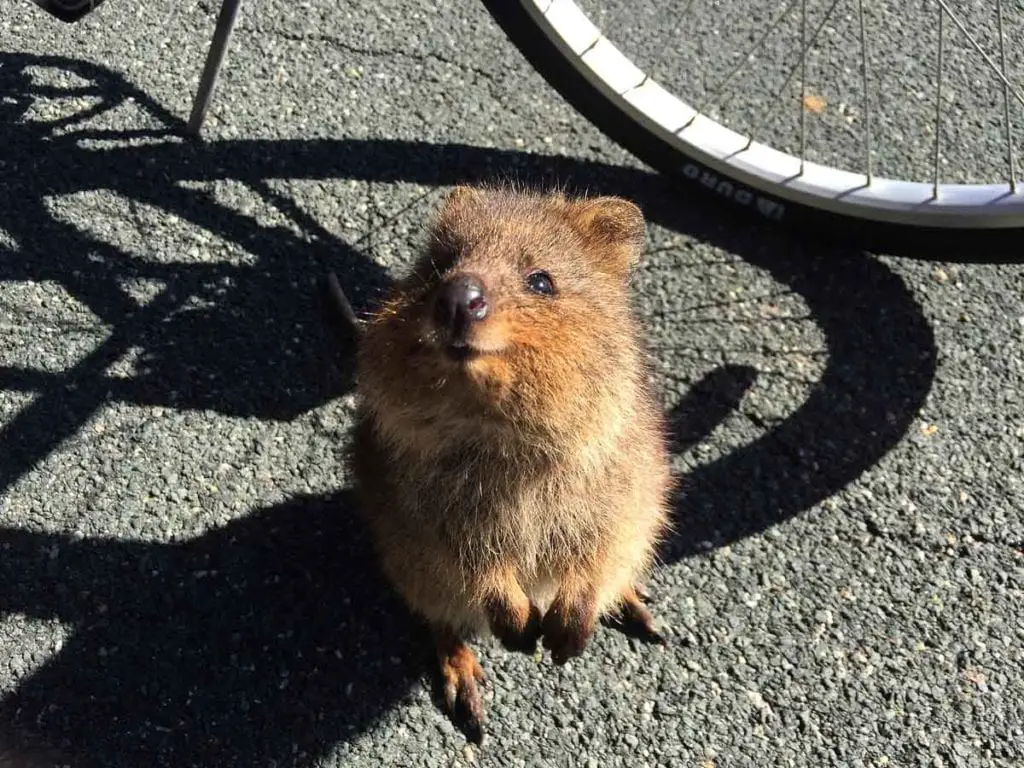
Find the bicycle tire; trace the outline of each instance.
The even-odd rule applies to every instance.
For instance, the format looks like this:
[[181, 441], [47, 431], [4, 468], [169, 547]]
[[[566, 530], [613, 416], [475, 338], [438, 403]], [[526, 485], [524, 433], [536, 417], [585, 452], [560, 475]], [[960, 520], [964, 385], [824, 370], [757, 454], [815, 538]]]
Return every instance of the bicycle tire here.
[[580, 69], [562, 43], [551, 36], [527, 6], [537, 6], [529, 0], [481, 0], [485, 8], [509, 40], [539, 75], [588, 122], [651, 168], [690, 191], [701, 190], [728, 209], [741, 213], [749, 220], [759, 220], [790, 229], [796, 234], [817, 236], [850, 247], [922, 258], [949, 258], [964, 261], [1024, 261], [1024, 225], [985, 229], [957, 226], [932, 226], [865, 219], [823, 209], [778, 194], [770, 188], [757, 188], [687, 152], [623, 108], [612, 89], [596, 85]]

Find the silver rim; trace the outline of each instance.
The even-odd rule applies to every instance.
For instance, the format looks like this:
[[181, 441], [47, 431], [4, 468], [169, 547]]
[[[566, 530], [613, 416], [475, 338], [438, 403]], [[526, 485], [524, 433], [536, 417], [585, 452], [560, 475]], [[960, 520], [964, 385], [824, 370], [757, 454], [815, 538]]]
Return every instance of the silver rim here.
[[[939, 177], [939, 131], [935, 141], [934, 180], [930, 183], [879, 177], [872, 173], [870, 111], [864, 137], [867, 172], [852, 172], [822, 165], [773, 148], [731, 130], [678, 98], [637, 66], [602, 34], [573, 0], [521, 0], [538, 27], [587, 80], [633, 120], [680, 152], [678, 172], [740, 205], [752, 207], [769, 219], [783, 220], [789, 201], [849, 217], [887, 223], [956, 229], [998, 229], [1024, 227], [1024, 192], [1017, 183], [1009, 109], [1012, 101], [1024, 106], [1024, 96], [1007, 80], [1002, 23], [1002, 1], [998, 1], [1000, 63], [988, 56], [944, 0], [938, 0], [939, 45], [937, 54], [936, 123], [940, 118], [943, 23], [959, 29], [1002, 85], [1009, 181], [993, 184], [944, 184]], [[862, 0], [858, 0], [862, 46], [866, 48]], [[800, 67], [804, 62], [809, 42], [804, 31]]]

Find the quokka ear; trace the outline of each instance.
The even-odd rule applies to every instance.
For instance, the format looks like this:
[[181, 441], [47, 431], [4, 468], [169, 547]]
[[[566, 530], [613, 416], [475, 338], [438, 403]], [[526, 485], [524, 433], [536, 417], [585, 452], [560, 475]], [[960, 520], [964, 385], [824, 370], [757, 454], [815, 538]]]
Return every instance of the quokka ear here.
[[443, 215], [456, 209], [473, 203], [479, 200], [482, 196], [481, 191], [471, 186], [465, 185], [457, 185], [451, 189], [446, 197], [441, 209]]
[[477, 207], [484, 198], [484, 191], [479, 188], [467, 185], [457, 185], [449, 190], [436, 214], [429, 247], [429, 253], [423, 267], [427, 274], [435, 273], [439, 270], [447, 269], [454, 259], [459, 249], [457, 234], [461, 223], [467, 220], [468, 212]]
[[570, 204], [570, 215], [577, 229], [583, 236], [584, 242], [596, 246], [593, 253], [601, 261], [597, 266], [625, 279], [629, 277], [639, 261], [645, 241], [646, 231], [643, 213], [636, 204], [619, 197], [604, 196], [592, 199], [578, 201]]
[[460, 221], [464, 219], [467, 211], [476, 207], [483, 198], [483, 193], [480, 189], [466, 185], [457, 185], [450, 190], [441, 205], [436, 217], [436, 229], [435, 236], [443, 240], [447, 237], [451, 229]]

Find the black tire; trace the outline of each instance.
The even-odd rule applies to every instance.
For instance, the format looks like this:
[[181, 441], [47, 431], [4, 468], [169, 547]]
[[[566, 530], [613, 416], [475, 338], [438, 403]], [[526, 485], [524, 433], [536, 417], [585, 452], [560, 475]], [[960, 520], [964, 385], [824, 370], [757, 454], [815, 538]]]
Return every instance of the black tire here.
[[776, 197], [761, 191], [754, 191], [754, 196], [785, 207], [785, 215], [779, 220], [765, 218], [754, 205], [736, 203], [734, 199], [707, 193], [700, 180], [705, 173], [716, 179], [722, 176], [635, 121], [582, 75], [538, 26], [519, 0], [482, 0], [486, 9], [535, 70], [579, 113], [607, 136], [655, 170], [691, 191], [696, 190], [742, 216], [788, 228], [801, 236], [812, 235], [850, 247], [894, 254], [961, 261], [1024, 261], [1024, 229], [958, 229], [885, 223], [842, 215]]

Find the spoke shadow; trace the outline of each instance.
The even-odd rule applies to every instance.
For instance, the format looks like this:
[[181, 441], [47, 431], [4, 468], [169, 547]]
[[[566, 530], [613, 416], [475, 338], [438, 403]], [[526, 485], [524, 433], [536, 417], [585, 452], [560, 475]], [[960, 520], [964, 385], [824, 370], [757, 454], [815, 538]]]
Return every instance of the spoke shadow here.
[[[178, 122], [106, 69], [64, 59], [0, 53], [0, 91], [14, 94], [0, 115], [5, 137], [0, 227], [18, 246], [0, 253], [0, 281], [56, 281], [113, 329], [92, 353], [59, 374], [0, 366], [0, 388], [33, 392], [36, 398], [0, 431], [0, 494], [79, 429], [95, 410], [110, 401], [287, 421], [347, 391], [351, 385], [352, 352], [322, 323], [315, 277], [335, 270], [359, 309], [369, 308], [389, 279], [384, 270], [295, 209], [288, 213], [300, 230], [267, 227], [180, 183], [234, 180], [269, 196], [268, 179], [406, 181], [434, 187], [511, 177], [532, 185], [551, 182], [634, 198], [652, 221], [737, 254], [801, 296], [827, 341], [827, 368], [807, 402], [757, 440], [693, 472], [682, 480], [676, 536], [665, 548], [668, 563], [757, 533], [787, 520], [857, 479], [904, 436], [931, 386], [937, 360], [933, 334], [916, 301], [898, 276], [870, 255], [805, 245], [680, 193], [660, 177], [640, 170], [463, 145], [376, 140], [225, 141], [206, 146], [172, 137]], [[0, 528], [0, 611], [59, 619], [71, 628], [71, 640], [2, 705], [45, 743], [64, 746], [84, 766], [305, 764], [363, 730], [402, 697], [417, 676], [430, 667], [411, 623], [378, 581], [365, 538], [352, 521], [347, 493], [335, 499], [304, 498], [264, 510], [189, 542], [165, 544], [70, 538]], [[154, 206], [245, 248], [255, 259], [248, 265], [150, 263], [55, 218], [43, 199], [103, 188]], [[69, 69], [116, 102], [129, 93], [164, 125], [139, 144], [137, 133], [98, 133], [116, 146], [90, 145], [98, 132], [25, 123], [36, 87], [24, 70], [37, 65]], [[728, 365], [708, 375], [671, 414], [677, 451], [703, 439], [734, 409], [758, 376], [754, 369]], [[124, 281], [139, 278], [162, 285], [154, 299], [140, 304], [122, 289]], [[105, 372], [133, 348], [140, 350], [135, 374], [114, 380]]]

